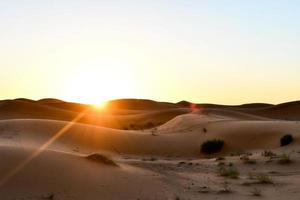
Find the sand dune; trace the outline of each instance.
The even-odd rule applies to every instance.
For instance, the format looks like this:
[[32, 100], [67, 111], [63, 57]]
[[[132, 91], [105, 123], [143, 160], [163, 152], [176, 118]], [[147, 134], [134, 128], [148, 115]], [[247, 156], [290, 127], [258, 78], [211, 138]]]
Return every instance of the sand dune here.
[[[227, 149], [231, 151], [240, 150], [263, 149], [277, 148], [280, 147], [279, 141], [281, 136], [285, 134], [292, 133], [297, 141], [299, 135], [300, 123], [296, 122], [282, 121], [248, 121], [219, 118], [214, 118], [193, 114], [187, 114], [176, 118], [156, 129], [154, 135], [152, 129], [143, 131], [130, 131], [107, 128], [96, 126], [76, 123], [57, 140], [52, 148], [67, 151], [71, 151], [75, 149], [79, 149], [83, 152], [90, 153], [101, 151], [106, 151], [123, 154], [144, 155], [169, 156], [201, 156], [200, 149], [200, 144], [206, 140], [213, 138], [221, 138], [225, 140]], [[38, 147], [47, 141], [56, 133], [66, 126], [68, 122], [51, 120], [4, 120], [0, 121], [1, 138], [6, 139], [8, 144], [17, 145]], [[206, 132], [202, 132], [205, 127]]]
[[295, 101], [293, 102], [289, 102], [276, 105], [260, 103], [246, 104], [234, 106], [221, 105], [209, 104], [198, 104], [199, 107], [211, 109], [231, 110], [260, 116], [269, 118], [287, 120], [300, 120], [300, 101]]
[[277, 105], [259, 109], [252, 111], [251, 112], [257, 115], [263, 116], [271, 118], [287, 120], [300, 120], [300, 101], [294, 101], [296, 102], [291, 102], [279, 104]]
[[[85, 104], [85, 113], [83, 117], [78, 122], [83, 123], [119, 129], [144, 129], [145, 124], [151, 122], [153, 127], [163, 123], [169, 120], [178, 115], [190, 112], [189, 109], [180, 108], [172, 109], [156, 110], [142, 111], [120, 110], [116, 111], [116, 109], [105, 111], [107, 112], [94, 110], [89, 106]], [[26, 100], [8, 100], [0, 102], [0, 119], [48, 119], [66, 121], [70, 121], [77, 117], [79, 114], [78, 110], [73, 109], [74, 103], [65, 103], [59, 102], [63, 105], [59, 106], [54, 106], [51, 104], [56, 104], [57, 100], [53, 103], [53, 99], [50, 104], [48, 100], [42, 104], [41, 101], [35, 102], [30, 101]], [[76, 105], [75, 106], [83, 107], [83, 104]], [[73, 108], [69, 110], [65, 109], [70, 107]]]
[[[300, 158], [299, 150], [300, 136], [300, 122], [296, 120], [300, 113], [298, 109], [299, 101], [280, 105], [256, 104], [251, 104], [239, 106], [227, 106], [205, 105], [196, 107], [188, 107], [186, 103], [175, 104], [141, 100], [121, 100], [115, 101], [104, 111], [91, 110], [87, 105], [65, 102], [53, 99], [46, 99], [38, 101], [19, 99], [0, 101], [0, 158], [5, 162], [0, 162], [0, 194], [1, 199], [100, 199], [213, 199], [217, 198], [228, 199], [252, 199], [250, 188], [242, 186], [244, 182], [251, 181], [248, 177], [247, 173], [268, 173], [273, 170], [277, 173], [268, 174], [275, 180], [274, 186], [268, 187], [257, 185], [269, 199], [281, 199], [283, 191], [291, 190], [290, 199], [297, 199], [299, 190], [291, 184], [278, 190], [273, 188], [284, 184], [289, 178], [295, 184], [300, 184], [300, 174], [297, 169]], [[222, 197], [222, 184], [229, 179], [218, 176], [217, 171], [220, 164], [210, 157], [224, 156], [225, 161], [219, 162], [232, 163], [240, 172], [240, 179], [230, 182], [232, 188], [235, 192]], [[211, 139], [220, 139], [224, 141], [224, 146], [220, 152], [212, 155], [208, 155], [200, 151], [201, 144]], [[269, 160], [261, 154], [265, 150], [271, 150], [278, 155], [285, 153], [292, 155], [293, 163], [290, 168], [278, 165], [275, 157]], [[281, 147], [280, 142], [281, 136], [291, 134], [295, 140], [286, 147]], [[238, 157], [250, 154], [257, 164], [251, 168]], [[78, 120], [71, 122], [77, 116], [81, 116]], [[16, 173], [11, 172], [21, 166]], [[283, 121], [284, 115], [289, 117]], [[90, 109], [81, 115], [82, 111]], [[25, 166], [21, 165], [28, 160]]]
[[108, 108], [122, 109], [137, 110], [156, 110], [177, 108], [182, 107], [176, 104], [165, 102], [158, 102], [150, 100], [142, 99], [121, 99], [119, 100], [113, 100], [108, 102], [107, 105]]
[[[80, 200], [85, 199], [147, 199], [150, 195], [154, 199], [162, 198], [166, 199], [169, 195], [165, 188], [164, 183], [160, 181], [158, 177], [154, 176], [152, 172], [125, 165], [117, 168], [88, 161], [84, 157], [52, 151], [45, 151], [5, 183], [5, 187], [0, 187], [1, 199], [76, 199]], [[0, 167], [1, 174], [10, 172], [11, 168], [24, 160], [32, 151], [32, 149], [11, 147], [0, 147], [0, 156], [5, 162], [1, 162]]]

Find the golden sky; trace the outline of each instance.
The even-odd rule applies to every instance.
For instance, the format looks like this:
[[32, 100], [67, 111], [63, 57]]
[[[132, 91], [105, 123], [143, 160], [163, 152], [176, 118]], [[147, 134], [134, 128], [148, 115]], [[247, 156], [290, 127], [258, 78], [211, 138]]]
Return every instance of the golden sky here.
[[88, 103], [95, 103], [117, 98], [143, 98], [174, 102], [182, 100], [228, 104], [238, 104], [250, 102], [264, 102], [277, 103], [299, 99], [300, 45], [300, 16], [299, 12], [300, 4], [294, 1], [223, 1], [136, 1], [130, 0], [94, 1], [90, 0], [33, 1], [28, 2], [14, 0], [0, 2], [0, 67], [1, 71], [0, 88], [0, 98], [4, 99], [21, 97], [35, 99], [51, 97], [72, 101]]

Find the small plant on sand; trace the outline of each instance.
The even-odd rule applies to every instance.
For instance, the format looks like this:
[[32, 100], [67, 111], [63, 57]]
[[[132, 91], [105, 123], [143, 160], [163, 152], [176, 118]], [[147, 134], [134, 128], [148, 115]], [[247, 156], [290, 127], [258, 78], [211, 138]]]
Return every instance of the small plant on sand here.
[[221, 167], [219, 166], [225, 166], [227, 164], [225, 162], [221, 161], [222, 162], [218, 162], [217, 166]]
[[250, 156], [253, 154], [250, 152], [248, 152], [244, 150], [238, 149], [240, 150], [236, 150], [230, 153], [230, 156], [237, 156], [246, 155]]
[[218, 192], [218, 193], [222, 194], [226, 193], [224, 194], [231, 193], [233, 192], [229, 186], [229, 182], [225, 181], [224, 181], [222, 185], [222, 187]]
[[218, 170], [218, 174], [221, 176], [226, 177], [233, 179], [235, 179], [239, 178], [239, 172], [237, 171], [238, 170], [232, 167], [221, 166], [223, 165], [219, 166]]
[[278, 158], [278, 162], [277, 160], [278, 163], [283, 165], [286, 164], [290, 164], [292, 161], [290, 157], [290, 155], [283, 153], [285, 154], [281, 154]]
[[266, 150], [262, 152], [262, 156], [267, 157], [273, 157], [277, 155], [273, 152], [269, 150]]
[[211, 139], [213, 140], [204, 141], [206, 142], [202, 143], [201, 148], [201, 152], [208, 154], [211, 154], [216, 153], [222, 150], [222, 149], [224, 145], [224, 141], [219, 139]]
[[97, 163], [106, 165], [115, 166], [117, 167], [119, 165], [116, 163], [110, 158], [108, 156], [96, 153], [93, 154], [89, 155], [86, 158], [89, 160], [93, 161]]
[[254, 188], [251, 190], [251, 194], [254, 196], [261, 196], [261, 190], [257, 189], [259, 188]]
[[243, 163], [248, 164], [256, 164], [256, 160], [249, 158], [249, 156], [247, 155], [242, 155], [241, 157], [240, 155], [240, 160], [244, 161], [243, 162]]
[[273, 184], [273, 180], [268, 175], [264, 174], [259, 174], [257, 175], [256, 175], [255, 179], [259, 182], [257, 183], [264, 184]]
[[44, 199], [53, 200], [55, 196], [54, 193], [51, 193], [47, 194], [41, 197]]
[[280, 140], [280, 142], [281, 146], [285, 146], [291, 143], [292, 141], [293, 143], [293, 136], [289, 134], [285, 134], [287, 135], [282, 136]]
[[222, 157], [218, 157], [214, 160], [218, 161], [225, 160], [225, 157], [220, 156]]
[[248, 175], [248, 179], [252, 180], [250, 181], [245, 182], [241, 185], [250, 186], [248, 185], [259, 184], [273, 184], [273, 181], [271, 177], [266, 174], [262, 174], [250, 173]]

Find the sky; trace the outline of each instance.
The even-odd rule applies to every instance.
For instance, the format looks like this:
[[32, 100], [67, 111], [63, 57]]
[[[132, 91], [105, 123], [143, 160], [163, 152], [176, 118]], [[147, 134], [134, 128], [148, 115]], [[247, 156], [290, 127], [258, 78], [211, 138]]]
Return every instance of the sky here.
[[85, 103], [95, 103], [118, 98], [142, 98], [173, 102], [184, 100], [201, 103], [240, 104], [252, 102], [278, 103], [300, 99], [300, 55], [300, 1], [292, 0], [165, 0], [111, 0], [107, 1], [95, 0], [12, 0], [6, 1], [0, 0], [0, 99], [28, 98], [32, 99], [53, 98]]

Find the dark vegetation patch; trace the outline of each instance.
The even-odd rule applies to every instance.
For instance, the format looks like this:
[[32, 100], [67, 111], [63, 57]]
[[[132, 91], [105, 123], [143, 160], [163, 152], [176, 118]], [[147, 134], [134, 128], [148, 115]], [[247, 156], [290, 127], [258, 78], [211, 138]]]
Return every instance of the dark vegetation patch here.
[[292, 161], [290, 157], [290, 155], [286, 154], [281, 154], [280, 156], [279, 154], [278, 161], [276, 161], [280, 164], [285, 165], [283, 164], [288, 164], [292, 163]]
[[202, 143], [201, 148], [201, 152], [207, 154], [211, 154], [216, 153], [221, 151], [224, 145], [224, 141], [220, 139], [211, 139], [213, 140], [204, 141], [206, 142]]
[[282, 136], [280, 140], [280, 142], [281, 146], [285, 146], [288, 145], [293, 142], [293, 136], [289, 134], [285, 134], [287, 135]]
[[94, 154], [88, 155], [86, 158], [89, 160], [102, 164], [106, 165], [113, 166], [117, 167], [118, 166], [117, 163], [116, 163], [110, 158], [106, 156], [101, 154], [96, 153]]
[[239, 178], [239, 173], [237, 169], [232, 166], [229, 166], [229, 167], [222, 165], [224, 166], [219, 166], [218, 170], [218, 174], [221, 176], [233, 179], [235, 179]]

